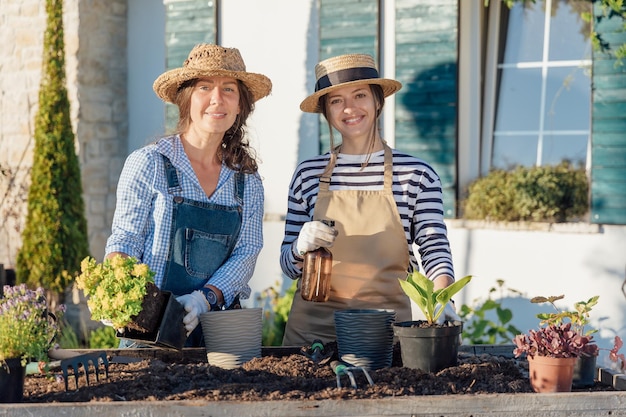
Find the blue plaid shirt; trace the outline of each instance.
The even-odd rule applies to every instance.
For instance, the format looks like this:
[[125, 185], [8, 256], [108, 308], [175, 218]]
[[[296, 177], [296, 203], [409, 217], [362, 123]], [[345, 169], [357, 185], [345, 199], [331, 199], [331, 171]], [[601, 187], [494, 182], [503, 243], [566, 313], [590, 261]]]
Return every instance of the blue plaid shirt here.
[[[159, 154], [167, 156], [177, 170], [182, 189], [181, 196], [193, 200], [229, 206], [236, 205], [234, 194], [234, 171], [222, 164], [217, 187], [211, 197], [207, 197], [195, 174], [178, 135], [160, 139], [160, 140], [135, 151], [128, 156], [120, 176], [117, 191], [117, 204], [112, 224], [112, 233], [107, 242], [105, 253], [122, 252], [147, 264], [155, 273], [155, 284], [160, 287], [163, 281], [166, 262], [170, 246], [170, 233], [172, 224], [173, 196], [168, 193], [163, 160]], [[239, 239], [230, 257], [208, 281], [223, 292], [225, 302], [228, 306], [238, 293], [242, 299], [248, 298], [251, 291], [248, 283], [253, 274], [257, 258], [263, 244], [264, 188], [258, 173], [253, 175], [246, 174], [241, 232]]]

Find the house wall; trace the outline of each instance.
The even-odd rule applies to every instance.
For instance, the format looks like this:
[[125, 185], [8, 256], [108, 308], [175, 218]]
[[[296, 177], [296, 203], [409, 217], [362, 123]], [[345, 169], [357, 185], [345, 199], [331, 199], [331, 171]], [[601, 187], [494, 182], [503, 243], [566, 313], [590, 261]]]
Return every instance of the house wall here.
[[41, 61], [43, 46], [43, 30], [46, 18], [44, 4], [37, 0], [27, 0], [20, 2], [8, 2], [3, 0], [0, 4], [0, 165], [2, 169], [0, 176], [0, 262], [7, 268], [13, 268], [17, 251], [21, 244], [19, 233], [23, 228], [29, 168], [32, 163], [34, 120], [37, 109], [39, 82], [41, 75]]
[[[165, 7], [159, 2], [148, 0], [101, 2], [66, 0], [65, 18], [73, 13], [73, 23], [66, 25], [66, 53], [77, 52], [77, 58], [68, 57], [68, 88], [72, 102], [73, 121], [77, 127], [89, 226], [91, 251], [101, 259], [113, 212], [114, 192], [123, 157], [163, 131], [164, 109], [152, 91], [152, 82], [165, 69], [164, 28]], [[252, 281], [253, 297], [246, 303], [253, 306], [255, 296], [269, 286], [287, 287], [291, 282], [284, 281], [278, 262], [289, 181], [297, 163], [317, 153], [318, 116], [300, 113], [299, 103], [311, 90], [314, 83], [313, 67], [318, 60], [318, 10], [316, 1], [273, 0], [269, 2], [246, 0], [221, 1], [219, 38], [222, 45], [239, 48], [250, 71], [266, 74], [274, 83], [272, 95], [258, 102], [250, 123], [250, 136], [260, 158], [260, 172], [264, 179], [266, 216], [264, 224], [265, 243]], [[565, 294], [564, 307], [600, 294], [600, 305], [592, 311], [593, 325], [603, 328], [599, 336], [602, 347], [609, 347], [614, 333], [626, 338], [625, 315], [626, 298], [621, 291], [626, 263], [626, 227], [581, 223], [548, 229], [548, 225], [514, 225], [500, 226], [447, 220], [457, 277], [471, 274], [476, 277], [457, 298], [457, 303], [472, 303], [475, 298], [485, 298], [497, 279], [504, 279], [507, 287], [518, 290], [522, 296], [508, 295], [504, 301], [514, 312], [514, 322], [522, 331], [535, 326], [537, 307], [527, 302], [531, 296]], [[32, 132], [39, 83], [42, 35], [34, 35], [45, 26], [45, 10], [38, 0], [0, 1], [0, 163], [15, 167], [23, 157], [29, 164]], [[473, 123], [462, 116], [469, 111], [462, 103], [471, 103], [465, 83], [480, 85], [480, 74], [474, 61], [472, 70], [460, 79], [460, 136], [478, 145], [476, 129], [464, 129]], [[3, 211], [0, 232], [0, 263], [11, 265], [20, 238]], [[480, 18], [466, 19], [466, 0], [459, 13], [461, 23], [470, 22], [460, 32], [478, 41]], [[459, 173], [459, 184], [467, 183], [467, 175], [475, 175], [476, 152], [459, 152], [459, 166], [471, 167], [472, 174]], [[85, 107], [88, 103], [81, 91], [91, 98], [102, 96], [105, 100], [94, 114]], [[6, 210], [5, 197], [6, 182], [0, 181], [1, 210]], [[107, 120], [78, 120], [90, 114], [95, 116], [110, 115]], [[460, 60], [467, 59], [467, 44], [460, 43]], [[86, 91], [78, 88], [93, 78], [98, 79]], [[483, 4], [483, 0], [472, 0], [475, 13]], [[91, 20], [95, 15], [108, 23], [103, 26]], [[388, 0], [384, 10], [394, 10]], [[81, 72], [84, 64], [91, 71]]]

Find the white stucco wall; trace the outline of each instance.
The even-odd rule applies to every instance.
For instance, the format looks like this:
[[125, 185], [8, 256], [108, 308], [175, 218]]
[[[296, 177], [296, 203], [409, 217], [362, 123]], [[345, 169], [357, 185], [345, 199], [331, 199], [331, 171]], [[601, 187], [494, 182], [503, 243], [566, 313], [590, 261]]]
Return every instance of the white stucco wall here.
[[129, 152], [140, 147], [153, 140], [164, 132], [164, 108], [163, 103], [152, 90], [153, 81], [165, 70], [165, 7], [160, 1], [148, 0], [133, 0], [128, 2], [128, 38], [127, 49], [128, 71], [128, 111], [129, 121], [128, 148]]
[[[260, 172], [264, 179], [266, 207], [265, 246], [259, 258], [254, 276], [250, 283], [254, 293], [248, 304], [253, 304], [255, 295], [283, 279], [278, 261], [283, 229], [282, 217], [285, 213], [287, 189], [293, 171], [299, 161], [316, 153], [317, 116], [300, 113], [299, 102], [311, 91], [314, 81], [313, 68], [317, 60], [317, 12], [315, 0], [275, 0], [269, 1], [230, 0], [221, 2], [220, 45], [239, 48], [250, 71], [263, 73], [273, 80], [273, 94], [259, 102], [249, 124], [252, 142], [260, 157]], [[584, 232], [555, 232], [485, 228], [466, 228], [460, 221], [449, 221], [448, 226], [457, 277], [471, 274], [476, 277], [457, 298], [457, 303], [471, 304], [477, 298], [484, 299], [497, 279], [503, 279], [507, 287], [520, 291], [524, 296], [507, 298], [502, 303], [513, 310], [515, 325], [524, 331], [537, 325], [536, 312], [548, 310], [548, 306], [533, 305], [527, 300], [534, 296], [566, 294], [562, 307], [572, 308], [573, 303], [600, 294], [600, 303], [592, 313], [592, 325], [603, 329], [597, 337], [601, 347], [610, 347], [615, 334], [626, 337], [625, 316], [626, 299], [621, 291], [626, 265], [626, 227], [608, 226], [598, 227], [583, 227]], [[129, 151], [142, 145], [146, 139], [162, 131], [164, 111], [151, 89], [152, 81], [164, 70], [163, 29], [163, 12], [149, 6], [151, 0], [134, 0], [129, 3]]]
[[317, 153], [317, 116], [301, 113], [299, 105], [314, 83], [312, 69], [317, 58], [317, 41], [311, 34], [316, 32], [317, 10], [313, 8], [315, 1], [274, 0], [270, 2], [252, 2], [244, 0], [230, 0], [222, 3], [220, 43], [225, 46], [238, 48], [244, 58], [248, 70], [265, 74], [273, 81], [272, 95], [257, 102], [255, 111], [248, 124], [252, 143], [260, 158], [259, 171], [264, 180], [265, 194], [265, 244], [259, 258], [254, 276], [250, 284], [253, 288], [253, 294], [282, 281], [282, 274], [278, 262], [283, 230], [283, 218], [287, 209], [287, 192], [291, 176], [298, 162]]
[[[496, 286], [496, 280], [503, 279], [506, 287], [522, 292], [519, 296], [511, 293], [505, 294], [502, 305], [513, 310], [513, 323], [523, 331], [536, 327], [538, 322], [536, 314], [540, 312], [553, 312], [549, 304], [533, 304], [528, 301], [533, 297], [566, 295], [564, 299], [557, 303], [560, 308], [572, 310], [575, 302], [586, 301], [593, 296], [599, 295], [599, 303], [591, 312], [591, 327], [602, 330], [594, 336], [601, 348], [611, 348], [615, 334], [626, 337], [626, 298], [621, 289], [625, 278], [626, 258], [626, 228], [622, 226], [563, 225], [560, 230], [545, 231], [524, 229], [515, 231], [510, 227], [489, 226], [478, 228], [465, 228], [460, 220], [447, 221], [457, 277], [475, 275], [470, 283], [457, 298], [457, 303], [475, 305], [474, 300], [478, 298], [485, 300], [490, 288]], [[607, 352], [603, 351], [602, 357], [605, 361]]]

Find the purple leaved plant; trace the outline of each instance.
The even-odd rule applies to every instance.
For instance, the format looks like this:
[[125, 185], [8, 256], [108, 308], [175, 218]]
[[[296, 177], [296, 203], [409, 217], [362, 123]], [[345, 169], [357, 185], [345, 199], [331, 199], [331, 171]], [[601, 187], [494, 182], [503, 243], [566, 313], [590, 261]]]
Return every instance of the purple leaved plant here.
[[529, 330], [528, 335], [522, 334], [516, 336], [513, 341], [516, 346], [513, 352], [516, 358], [526, 353], [530, 357], [539, 356], [561, 358], [578, 357], [583, 354], [596, 355], [599, 347], [594, 343], [592, 335], [583, 335], [572, 329], [572, 323], [553, 324], [542, 327], [537, 330]]

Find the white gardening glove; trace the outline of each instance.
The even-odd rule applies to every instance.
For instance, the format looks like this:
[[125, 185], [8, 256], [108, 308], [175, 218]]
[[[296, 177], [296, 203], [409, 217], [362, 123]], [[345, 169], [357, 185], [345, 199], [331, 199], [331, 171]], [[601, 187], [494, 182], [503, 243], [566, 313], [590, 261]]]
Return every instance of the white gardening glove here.
[[196, 290], [189, 294], [176, 297], [176, 299], [184, 308], [187, 313], [183, 319], [183, 323], [188, 335], [194, 330], [199, 323], [199, 315], [207, 312], [209, 308], [209, 305], [204, 294], [200, 291]]
[[332, 247], [333, 244], [336, 237], [336, 230], [320, 221], [312, 221], [304, 224], [300, 232], [296, 242], [296, 249], [300, 255], [317, 249], [320, 247]]
[[120, 335], [124, 334], [125, 330], [125, 328], [124, 327], [120, 328], [116, 328], [110, 319], [103, 319], [99, 321], [106, 326], [111, 327], [113, 327], [117, 333], [121, 334]]
[[437, 324], [443, 324], [446, 320], [453, 321], [462, 321], [461, 319], [456, 312], [454, 304], [452, 302], [448, 302], [445, 306], [442, 314], [436, 320]]

